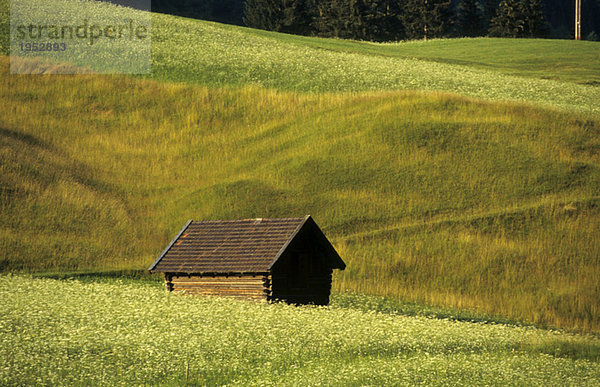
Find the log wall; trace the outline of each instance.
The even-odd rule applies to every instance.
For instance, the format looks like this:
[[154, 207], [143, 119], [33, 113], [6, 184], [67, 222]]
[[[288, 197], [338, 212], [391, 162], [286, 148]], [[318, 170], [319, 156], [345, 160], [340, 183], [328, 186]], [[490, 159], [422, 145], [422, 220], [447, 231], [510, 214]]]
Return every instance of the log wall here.
[[167, 274], [165, 278], [167, 290], [192, 294], [201, 295], [222, 296], [246, 299], [266, 300], [270, 299], [271, 293], [271, 275], [265, 275], [220, 276], [192, 275], [173, 275]]

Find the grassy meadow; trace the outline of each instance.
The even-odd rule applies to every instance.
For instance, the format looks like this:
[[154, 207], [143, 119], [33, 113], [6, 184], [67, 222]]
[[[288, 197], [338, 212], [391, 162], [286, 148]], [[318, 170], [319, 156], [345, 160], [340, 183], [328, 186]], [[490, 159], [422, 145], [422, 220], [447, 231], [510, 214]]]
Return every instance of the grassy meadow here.
[[[42, 69], [45, 75], [9, 75], [8, 0], [0, 0], [0, 57], [0, 335], [0, 385], [417, 385], [594, 385], [600, 378], [600, 43], [519, 39], [461, 39], [379, 44], [292, 36], [158, 14], [152, 14], [152, 74], [141, 76], [95, 75], [93, 62], [63, 63], [20, 60], [21, 69]], [[305, 307], [175, 295], [164, 292], [160, 279], [144, 272], [187, 220], [301, 216], [311, 213], [347, 264], [347, 270], [335, 273], [330, 307]], [[144, 15], [104, 3], [93, 3], [98, 14], [136, 18]], [[89, 3], [81, 2], [63, 11], [70, 16]], [[67, 68], [78, 75], [55, 75]]]
[[[351, 92], [394, 90], [423, 90], [454, 93], [477, 98], [526, 102], [588, 114], [600, 114], [600, 43], [552, 40], [454, 39], [383, 44], [293, 36], [159, 14], [152, 14], [152, 72], [148, 77], [162, 81], [199, 84], [211, 87], [241, 87], [249, 85], [299, 92]], [[106, 3], [94, 3], [93, 13], [103, 17], [142, 18], [143, 12], [120, 8]], [[8, 55], [8, 0], [0, 0], [0, 43], [0, 54]], [[75, 58], [79, 66], [94, 68], [98, 61], [97, 48], [93, 56]], [[78, 3], [63, 11], [77, 21], [85, 3]], [[64, 0], [44, 0], [44, 4], [51, 9], [64, 6]], [[113, 45], [108, 44], [103, 49], [110, 53]], [[41, 8], [30, 12], [45, 12]], [[98, 72], [106, 70], [100, 65]]]
[[254, 86], [221, 89], [116, 76], [8, 76], [4, 59], [0, 93], [1, 178], [0, 267], [5, 271], [114, 270], [146, 268], [187, 219], [217, 219], [313, 215], [348, 263], [348, 269], [334, 279], [335, 290], [349, 290], [398, 297], [406, 300], [475, 310], [548, 325], [595, 331], [599, 330], [599, 220], [600, 174], [598, 157], [600, 121], [579, 114], [508, 103], [488, 102], [440, 93], [406, 92], [368, 92], [357, 94], [306, 94], [269, 90]]
[[371, 300], [364, 296], [335, 296], [330, 307], [306, 307], [209, 298], [186, 297], [169, 294], [155, 284], [119, 280], [95, 282], [61, 281], [3, 274], [0, 278], [0, 306], [3, 312], [0, 321], [0, 355], [3, 361], [0, 371], [0, 383], [4, 385], [244, 385], [350, 385], [594, 385], [600, 380], [600, 340], [594, 336], [575, 335], [523, 326], [458, 321], [452, 318], [440, 319], [364, 310]]
[[600, 43], [560, 41], [524, 40], [508, 43], [500, 39], [464, 39], [398, 43], [392, 44], [380, 44], [300, 37], [170, 17], [157, 14], [153, 19], [153, 55], [152, 78], [167, 81], [198, 83], [213, 87], [253, 85], [281, 90], [303, 92], [350, 92], [396, 90], [421, 90], [455, 93], [466, 96], [498, 101], [518, 101], [589, 114], [599, 114], [600, 87]]
[[266, 31], [251, 29], [247, 32], [298, 45], [304, 45], [318, 49], [384, 57], [426, 61], [464, 66], [482, 70], [492, 70], [506, 75], [571, 82], [587, 85], [598, 85], [600, 70], [600, 55], [597, 42], [587, 41], [573, 41], [541, 39], [521, 39], [516, 42], [510, 39], [492, 38], [469, 38], [420, 40], [390, 43], [361, 42], [337, 39], [319, 39], [274, 33]]

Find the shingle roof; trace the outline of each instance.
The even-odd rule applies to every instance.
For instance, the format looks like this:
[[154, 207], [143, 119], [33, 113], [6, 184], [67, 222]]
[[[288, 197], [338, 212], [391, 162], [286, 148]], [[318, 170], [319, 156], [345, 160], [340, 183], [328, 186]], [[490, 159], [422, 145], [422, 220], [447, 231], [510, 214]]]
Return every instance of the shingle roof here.
[[[303, 218], [257, 219], [214, 221], [189, 221], [171, 243], [148, 270], [155, 272], [210, 273], [259, 272], [268, 272], [289, 243], [299, 231], [308, 221], [318, 228], [309, 215]], [[333, 248], [336, 258], [345, 266]]]

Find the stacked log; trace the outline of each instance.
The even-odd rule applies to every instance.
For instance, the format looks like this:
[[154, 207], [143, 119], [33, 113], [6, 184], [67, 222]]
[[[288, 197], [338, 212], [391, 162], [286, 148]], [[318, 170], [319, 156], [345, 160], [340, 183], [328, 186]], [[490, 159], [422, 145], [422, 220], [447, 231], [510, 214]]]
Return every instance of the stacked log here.
[[232, 297], [244, 299], [268, 300], [271, 295], [271, 280], [270, 275], [250, 275], [228, 276], [185, 275], [181, 276], [174, 275], [165, 277], [168, 291], [182, 292], [190, 294], [203, 295]]

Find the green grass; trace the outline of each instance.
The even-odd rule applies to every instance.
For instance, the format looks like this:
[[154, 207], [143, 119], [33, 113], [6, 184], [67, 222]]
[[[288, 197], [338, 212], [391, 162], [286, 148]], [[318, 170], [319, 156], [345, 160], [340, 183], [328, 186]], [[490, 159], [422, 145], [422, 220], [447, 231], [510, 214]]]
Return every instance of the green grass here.
[[600, 379], [600, 341], [597, 337], [570, 334], [527, 327], [478, 323], [381, 313], [362, 309], [370, 300], [364, 296], [355, 299], [359, 309], [350, 304], [340, 305], [335, 298], [331, 307], [302, 307], [211, 298], [186, 297], [167, 293], [155, 284], [124, 282], [89, 282], [34, 279], [23, 276], [0, 276], [0, 306], [3, 312], [0, 321], [0, 352], [3, 362], [0, 372], [0, 385], [113, 385], [117, 384], [204, 385], [393, 385], [401, 384], [456, 385], [595, 385]]
[[[237, 87], [251, 84], [282, 90], [304, 92], [347, 92], [393, 90], [425, 90], [447, 92], [492, 100], [507, 100], [528, 102], [575, 111], [596, 114], [600, 113], [600, 42], [493, 39], [463, 39], [381, 44], [301, 37], [255, 30], [158, 14], [152, 17], [152, 78], [164, 81], [188, 82], [215, 87]], [[108, 5], [97, 6], [99, 15], [113, 14]], [[6, 25], [0, 29], [4, 31], [4, 42], [0, 52], [8, 53]], [[124, 17], [138, 18], [139, 12], [131, 11], [122, 12]], [[94, 68], [95, 59], [88, 63], [85, 58], [77, 64]], [[1, 0], [0, 7], [7, 14], [7, 0]], [[105, 49], [112, 50], [109, 44]]]
[[[465, 39], [379, 44], [293, 36], [153, 14], [153, 71], [149, 79], [114, 76], [8, 76], [8, 58], [0, 58], [0, 270], [7, 271], [124, 271], [145, 269], [186, 220], [313, 215], [348, 262], [348, 271], [336, 274], [334, 289], [356, 291], [548, 325], [599, 332], [600, 224], [600, 124], [599, 43], [537, 40]], [[7, 53], [7, 0], [0, 0], [0, 52]], [[109, 4], [96, 4], [99, 13], [112, 14]], [[135, 16], [135, 11], [121, 10], [124, 16]], [[40, 66], [35, 62], [23, 62], [23, 66]]]
[[247, 32], [296, 45], [331, 51], [392, 58], [413, 59], [465, 66], [483, 70], [491, 70], [505, 74], [542, 79], [548, 79], [592, 85], [600, 85], [600, 49], [597, 42], [537, 39], [520, 39], [474, 38], [422, 40], [392, 43], [378, 43], [331, 39], [321, 39], [279, 34], [260, 30], [248, 30]]
[[275, 89], [306, 92], [349, 92], [383, 90], [427, 90], [457, 93], [463, 95], [494, 100], [508, 100], [528, 102], [588, 113], [600, 113], [600, 88], [592, 86], [600, 83], [600, 42], [484, 39], [464, 39], [388, 44], [380, 44], [300, 37], [264, 32], [235, 27], [158, 15], [153, 20], [153, 78], [161, 80], [191, 82], [220, 87], [253, 84]]
[[301, 94], [256, 88], [219, 89], [110, 76], [9, 76], [3, 71], [0, 80], [0, 188], [0, 267], [6, 271], [141, 270], [150, 264], [187, 219], [220, 219], [286, 216], [312, 214], [338, 248], [349, 268], [335, 277], [335, 290], [350, 290], [388, 296], [421, 303], [461, 308], [542, 324], [597, 331], [600, 326], [598, 308], [600, 184], [599, 152], [600, 121], [575, 114], [505, 103], [485, 102], [450, 95], [415, 92], [344, 94]]

